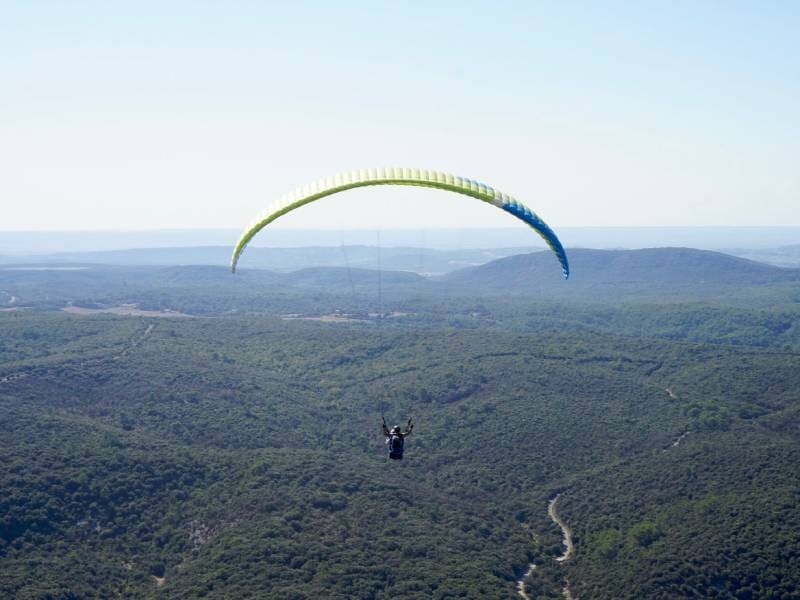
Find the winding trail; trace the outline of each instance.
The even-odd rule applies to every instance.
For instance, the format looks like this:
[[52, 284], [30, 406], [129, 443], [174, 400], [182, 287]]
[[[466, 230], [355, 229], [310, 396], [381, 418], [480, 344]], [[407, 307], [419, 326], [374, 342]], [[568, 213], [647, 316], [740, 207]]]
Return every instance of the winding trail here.
[[[561, 492], [549, 501], [548, 508], [548, 515], [552, 521], [558, 525], [561, 529], [563, 534], [563, 544], [565, 548], [564, 553], [555, 559], [557, 562], [562, 563], [573, 557], [575, 549], [571, 530], [559, 516], [557, 510], [557, 501], [561, 496]], [[519, 596], [525, 600], [534, 600], [527, 594], [525, 581], [531, 576], [536, 568], [536, 563], [530, 563], [527, 569], [523, 575], [517, 582], [516, 588]], [[565, 586], [562, 591], [564, 597], [568, 600], [576, 600], [569, 587], [569, 581], [565, 579]], [[687, 430], [677, 437], [670, 447], [678, 447], [681, 441], [692, 432]], [[664, 390], [672, 400], [678, 400], [679, 398], [671, 388], [668, 387]], [[664, 449], [665, 453], [669, 448]]]
[[[559, 493], [549, 501], [548, 508], [548, 515], [552, 521], [561, 528], [563, 535], [563, 543], [565, 550], [563, 554], [555, 559], [557, 562], [562, 563], [572, 557], [574, 553], [574, 544], [572, 538], [572, 531], [559, 516], [556, 509], [556, 503], [562, 493]], [[525, 600], [534, 600], [526, 593], [526, 585], [525, 581], [531, 576], [536, 568], [536, 564], [531, 562], [522, 577], [517, 580], [516, 588], [519, 596]], [[569, 582], [565, 580], [565, 586], [562, 591], [564, 596], [568, 600], [575, 600], [569, 588]]]
[[536, 563], [530, 563], [528, 568], [522, 576], [517, 582], [516, 587], [518, 595], [525, 600], [532, 600], [532, 598], [527, 594], [526, 589], [526, 585], [525, 581], [531, 576], [536, 568]]
[[566, 599], [567, 600], [577, 600], [575, 596], [573, 596], [569, 588], [569, 581], [565, 579], [565, 586], [562, 591], [563, 594]]
[[671, 447], [678, 447], [681, 441], [692, 432], [687, 430], [683, 433], [672, 443]]
[[111, 357], [111, 360], [117, 360], [123, 357], [142, 343], [148, 336], [154, 328], [154, 324], [149, 324], [145, 331], [142, 334], [142, 335], [132, 340], [129, 346], [120, 353]]
[[562, 562], [570, 559], [574, 553], [574, 546], [572, 538], [572, 531], [559, 516], [555, 505], [562, 494], [557, 494], [550, 502], [548, 508], [548, 514], [553, 522], [557, 524], [562, 529], [563, 535], [563, 545], [565, 546], [565, 550], [562, 556], [556, 558], [555, 561]]
[[[664, 448], [664, 452], [668, 451], [671, 448], [678, 447], [681, 441], [692, 432], [689, 429], [678, 436], [669, 448]], [[666, 387], [665, 391], [669, 396], [672, 400], [678, 400], [678, 397], [670, 387]]]

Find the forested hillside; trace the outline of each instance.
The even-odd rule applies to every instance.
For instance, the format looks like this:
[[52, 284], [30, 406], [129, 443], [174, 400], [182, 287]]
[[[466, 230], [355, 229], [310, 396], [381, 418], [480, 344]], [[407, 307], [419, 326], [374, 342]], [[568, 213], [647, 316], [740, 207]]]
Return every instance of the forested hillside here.
[[[521, 584], [530, 598], [560, 598], [565, 585], [576, 598], [792, 598], [800, 587], [800, 455], [800, 323], [791, 282], [754, 283], [741, 305], [691, 299], [651, 303], [645, 282], [629, 303], [551, 302], [522, 297], [483, 298], [410, 274], [320, 270], [289, 276], [251, 270], [224, 287], [215, 268], [189, 268], [2, 272], [0, 330], [0, 596], [19, 598], [147, 597], [156, 598], [513, 598], [531, 562], [535, 567]], [[402, 462], [388, 462], [380, 428], [382, 410], [393, 425], [413, 415], [417, 422]], [[573, 532], [575, 556], [558, 563], [563, 537], [546, 510], [557, 493], [559, 515]]]
[[[191, 596], [264, 594], [268, 597], [513, 597], [515, 580], [531, 558], [543, 565], [530, 584], [540, 597], [556, 596], [564, 574], [593, 597], [620, 597], [618, 570], [632, 574], [625, 583], [631, 598], [657, 581], [667, 597], [695, 576], [713, 585], [769, 587], [772, 576], [795, 588], [797, 569], [772, 560], [775, 535], [795, 513], [798, 370], [796, 354], [704, 347], [588, 333], [520, 334], [482, 331], [426, 330], [289, 322], [261, 317], [183, 320], [61, 316], [3, 314], [2, 401], [2, 591], [16, 597], [140, 595]], [[413, 413], [419, 423], [402, 464], [386, 462], [379, 431], [380, 405], [397, 421]], [[566, 491], [562, 511], [579, 536], [575, 563], [547, 570], [548, 557], [559, 553], [560, 533], [546, 518], [546, 500], [557, 491]], [[748, 553], [696, 554], [687, 550], [685, 535], [713, 546], [747, 542]], [[736, 523], [768, 503], [774, 507], [740, 533]], [[754, 576], [749, 564], [754, 555], [770, 563], [770, 570]], [[656, 541], [638, 545], [636, 533], [651, 523]], [[731, 452], [731, 448], [757, 448], [760, 462], [772, 458], [772, 472], [762, 469], [751, 451]], [[682, 519], [683, 506], [696, 507], [698, 518]], [[685, 431], [693, 432], [676, 448], [671, 445]]]

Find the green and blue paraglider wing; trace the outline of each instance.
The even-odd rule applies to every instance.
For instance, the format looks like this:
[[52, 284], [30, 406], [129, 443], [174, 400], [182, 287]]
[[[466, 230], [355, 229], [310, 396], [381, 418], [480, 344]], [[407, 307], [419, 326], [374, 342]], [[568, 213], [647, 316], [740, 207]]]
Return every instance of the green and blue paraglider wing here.
[[244, 231], [235, 246], [230, 266], [235, 273], [240, 256], [248, 244], [258, 232], [281, 216], [306, 204], [337, 193], [360, 187], [382, 185], [417, 186], [445, 190], [472, 197], [493, 205], [513, 215], [527, 224], [539, 234], [555, 254], [561, 266], [564, 277], [569, 278], [569, 264], [564, 248], [553, 230], [535, 213], [516, 199], [485, 184], [466, 178], [429, 170], [402, 168], [385, 168], [353, 171], [322, 179], [314, 183], [300, 187], [276, 201]]

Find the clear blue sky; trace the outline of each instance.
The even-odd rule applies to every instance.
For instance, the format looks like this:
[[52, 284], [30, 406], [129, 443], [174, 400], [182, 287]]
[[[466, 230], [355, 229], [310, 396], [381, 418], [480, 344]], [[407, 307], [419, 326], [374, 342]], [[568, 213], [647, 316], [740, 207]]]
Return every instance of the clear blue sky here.
[[[318, 177], [355, 168], [398, 165], [445, 170], [482, 180], [527, 202], [554, 226], [631, 225], [800, 225], [800, 2], [531, 2], [68, 2], [0, 1], [0, 230], [213, 227], [243, 227], [276, 196]], [[406, 190], [360, 190], [310, 206], [283, 220], [284, 227], [511, 226], [514, 219], [486, 206], [438, 192]]]

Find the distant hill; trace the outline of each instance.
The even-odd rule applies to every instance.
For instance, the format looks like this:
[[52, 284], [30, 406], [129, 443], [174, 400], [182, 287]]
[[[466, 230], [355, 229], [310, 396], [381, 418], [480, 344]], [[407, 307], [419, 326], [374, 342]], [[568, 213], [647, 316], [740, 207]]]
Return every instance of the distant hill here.
[[640, 250], [604, 250], [572, 249], [568, 251], [571, 267], [571, 275], [568, 282], [563, 281], [555, 260], [549, 252], [541, 252], [504, 258], [476, 267], [463, 269], [442, 277], [441, 281], [463, 290], [480, 290], [485, 294], [538, 295], [549, 295], [556, 291], [568, 296], [585, 296], [587, 292], [601, 296], [621, 296], [634, 292], [674, 294], [679, 291], [716, 292], [722, 288], [800, 282], [800, 269], [781, 268], [716, 252], [686, 248], [653, 248]]
[[447, 298], [512, 297], [575, 302], [630, 302], [721, 301], [725, 303], [757, 307], [794, 305], [800, 297], [800, 269], [781, 268], [715, 252], [683, 248], [658, 248], [639, 250], [602, 250], [572, 249], [568, 251], [572, 270], [570, 279], [564, 282], [557, 262], [549, 251], [505, 257], [480, 266], [466, 268], [441, 276], [425, 277], [416, 273], [384, 267], [380, 270], [353, 267], [323, 266], [280, 272], [265, 269], [243, 268], [233, 275], [227, 266], [192, 265], [180, 266], [123, 266], [88, 264], [16, 265], [0, 266], [0, 290], [19, 298], [17, 306], [33, 302], [50, 306], [70, 301], [136, 302], [145, 296], [151, 305], [164, 305], [164, 292], [200, 302], [200, 289], [204, 287], [203, 296], [224, 294], [231, 310], [254, 296], [267, 298], [289, 293], [298, 298], [311, 298], [316, 291], [334, 294], [345, 300], [360, 300], [381, 296], [384, 301], [417, 298]]

